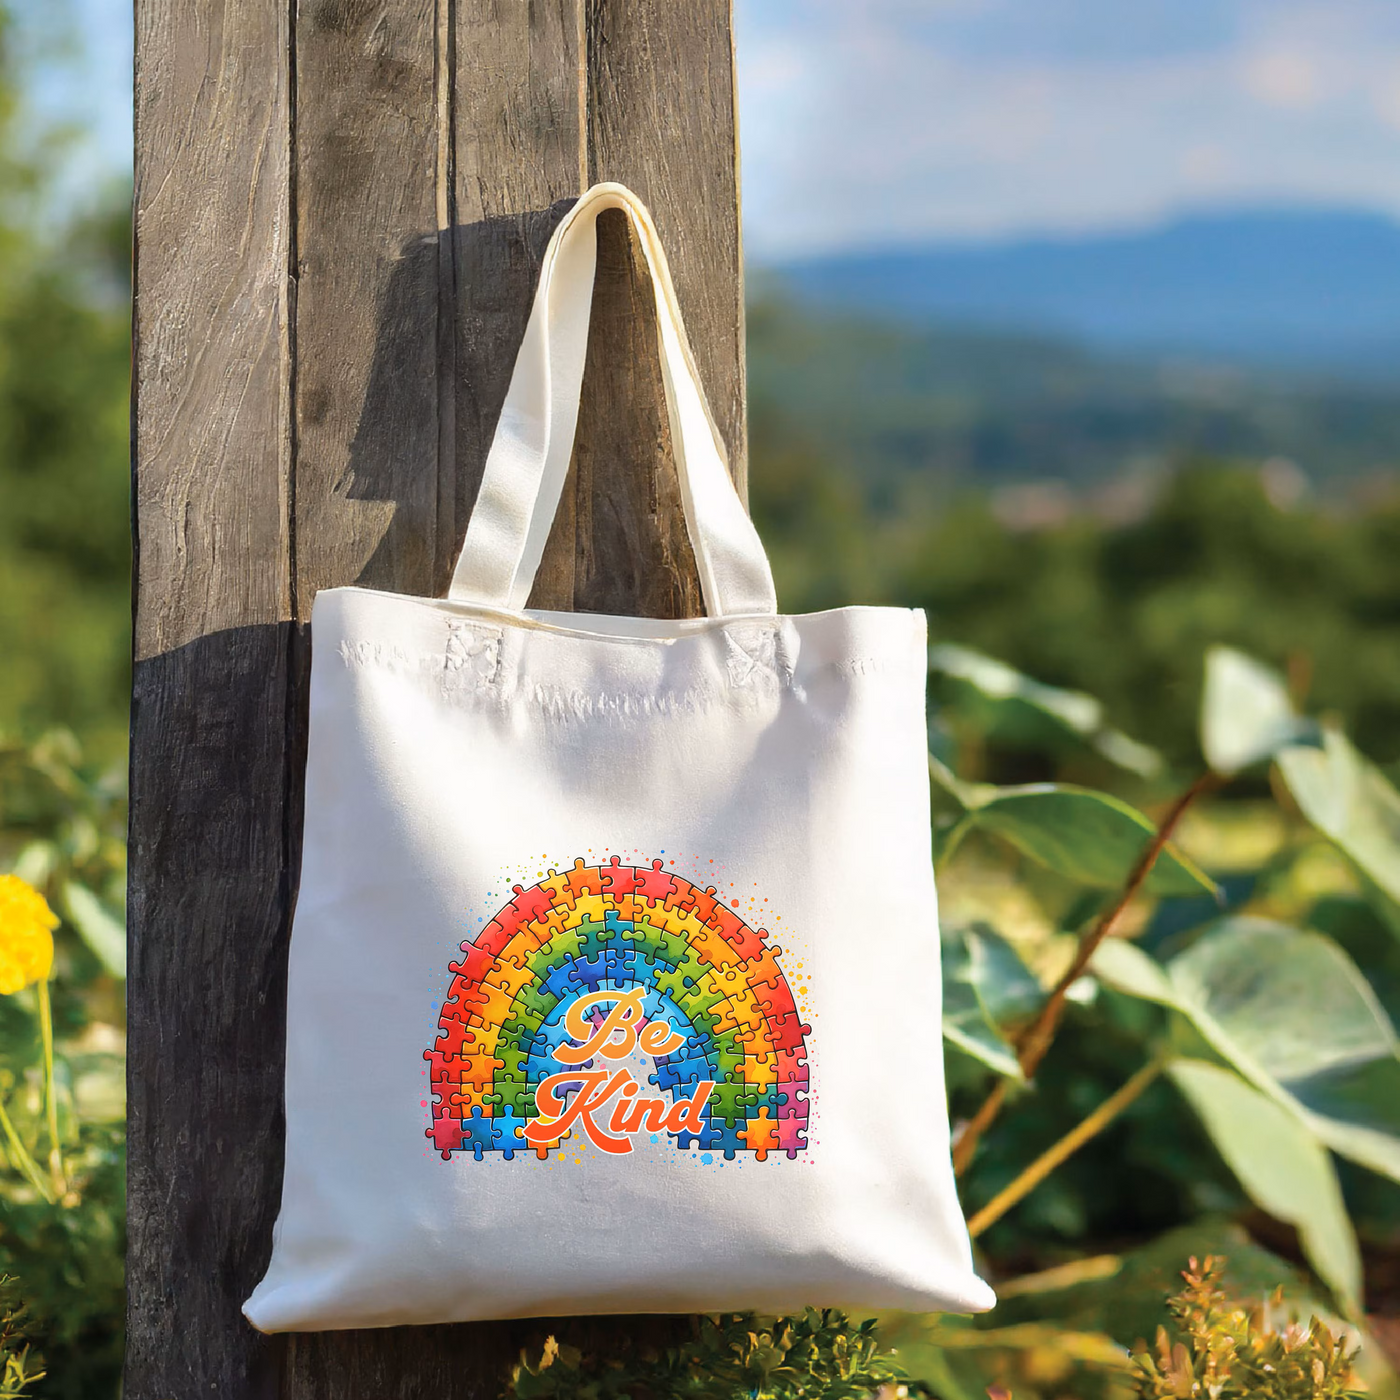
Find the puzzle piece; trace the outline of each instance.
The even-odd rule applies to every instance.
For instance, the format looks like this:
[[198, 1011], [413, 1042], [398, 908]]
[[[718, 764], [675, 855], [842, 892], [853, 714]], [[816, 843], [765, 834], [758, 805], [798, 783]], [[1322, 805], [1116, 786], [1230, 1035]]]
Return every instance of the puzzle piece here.
[[674, 1094], [678, 1091], [689, 1094], [700, 1081], [711, 1078], [711, 1068], [703, 1058], [689, 1058], [677, 1059], [666, 1057], [655, 1062], [655, 1072], [648, 1077], [650, 1082], [660, 1088]]
[[453, 1152], [461, 1150], [463, 1145], [463, 1132], [460, 1120], [453, 1117], [447, 1118], [435, 1119], [433, 1126], [425, 1130], [425, 1136], [431, 1139], [444, 1160], [449, 1160]]
[[763, 946], [755, 957], [746, 960], [745, 965], [748, 976], [748, 983], [758, 996], [763, 991], [781, 985], [786, 985], [786, 979], [777, 958], [783, 953], [780, 948]]
[[472, 1147], [477, 1161], [482, 1161], [485, 1151], [495, 1150], [496, 1142], [496, 1134], [499, 1130], [493, 1120], [484, 1114], [482, 1107], [479, 1105], [472, 1108], [470, 1115], [463, 1117], [461, 1121], [462, 1149]]
[[[552, 892], [538, 884], [527, 889], [519, 884], [513, 886], [514, 897], [507, 905], [516, 929], [532, 921], [541, 919], [553, 909], [554, 905]], [[504, 911], [497, 917], [505, 924]]]
[[748, 1084], [723, 1084], [717, 1083], [711, 1093], [707, 1108], [712, 1119], [734, 1122], [751, 1117], [762, 1108], [764, 1112], [776, 1106], [776, 1090]]
[[579, 956], [589, 958], [609, 950], [621, 931], [617, 922], [610, 924], [604, 919], [585, 921], [578, 925], [577, 931], [579, 935]]
[[430, 1089], [433, 1101], [432, 1111], [435, 1119], [454, 1116], [456, 1112], [454, 1100], [460, 1089], [460, 1081], [445, 1078], [441, 1080], [430, 1081]]
[[776, 1148], [785, 1152], [789, 1159], [796, 1159], [799, 1152], [806, 1149], [808, 1142], [805, 1135], [806, 1119], [780, 1118], [778, 1124]]
[[716, 889], [713, 885], [702, 890], [692, 884], [677, 901], [681, 906], [690, 910], [702, 924], [708, 924], [715, 914], [718, 904], [715, 898]]
[[738, 1130], [746, 1145], [757, 1161], [765, 1161], [768, 1151], [779, 1147], [779, 1131], [777, 1122], [769, 1116], [766, 1106], [757, 1117], [747, 1120]]
[[736, 962], [726, 964], [712, 965], [710, 975], [715, 985], [727, 999], [733, 993], [750, 988], [747, 967]]
[[[673, 969], [684, 953], [686, 945], [683, 937], [655, 924], [639, 914], [630, 920], [632, 927], [631, 941], [635, 949], [656, 965], [664, 965]], [[624, 911], [619, 907], [619, 917], [626, 918]]]
[[516, 1083], [507, 1083], [499, 1086], [499, 1102], [502, 1112], [507, 1110], [523, 1119], [536, 1116], [535, 1097], [536, 1084], [526, 1081]]
[[731, 1030], [741, 1035], [746, 1028], [756, 1031], [766, 1028], [768, 1021], [761, 1009], [745, 988], [718, 1002], [713, 1008], [717, 1026], [721, 1031]]
[[760, 958], [765, 951], [764, 944], [765, 930], [754, 931], [733, 911], [721, 904], [717, 904], [711, 919], [706, 922], [717, 931], [720, 937], [734, 949], [739, 962], [748, 963]]
[[690, 945], [698, 959], [713, 970], [729, 967], [741, 971], [741, 964], [735, 948], [720, 936], [716, 930], [708, 925], [704, 925], [690, 938]]
[[584, 895], [600, 896], [604, 890], [601, 871], [596, 867], [585, 866], [584, 859], [580, 857], [575, 860], [573, 868], [566, 875], [567, 884], [577, 900]]
[[536, 975], [528, 963], [522, 966], [507, 958], [499, 959], [483, 981], [483, 985], [495, 986], [506, 993], [509, 999], [513, 1001], [520, 988], [534, 981]]
[[778, 1101], [777, 1116], [781, 1119], [799, 1119], [805, 1122], [809, 1115], [808, 1086], [807, 1081], [803, 1080], [799, 1083], [788, 1081], [777, 1082]]
[[453, 1018], [444, 1018], [440, 1023], [434, 1047], [438, 1052], [456, 1054], [478, 1053], [491, 1050], [499, 1036], [499, 1027], [487, 1025], [473, 1021], [469, 1023]]
[[800, 1022], [798, 1017], [791, 1012], [768, 1019], [769, 1032], [777, 1049], [805, 1047], [805, 1037], [811, 1034], [811, 1027]]
[[675, 877], [663, 870], [663, 862], [659, 859], [653, 859], [650, 870], [638, 866], [634, 871], [635, 894], [654, 907], [666, 905], [668, 901], [673, 902], [679, 893], [679, 888]]
[[711, 1120], [708, 1133], [702, 1145], [710, 1150], [722, 1152], [726, 1160], [734, 1160], [738, 1152], [744, 1149], [746, 1144], [742, 1132], [742, 1124], [737, 1122], [730, 1124]]
[[573, 910], [576, 898], [576, 894], [567, 873], [550, 869], [545, 880], [539, 882], [540, 887], [548, 892], [553, 910]]
[[463, 1082], [451, 1086], [448, 1105], [453, 1115], [459, 1118], [467, 1114], [476, 1106], [485, 1111], [490, 1109], [493, 1090], [490, 1083]]
[[462, 956], [460, 960], [449, 963], [448, 970], [469, 984], [475, 984], [481, 982], [497, 964], [497, 957], [495, 952], [479, 944], [464, 942], [461, 946]]
[[744, 1083], [766, 1087], [777, 1083], [777, 1063], [775, 1054], [746, 1056], [738, 1068]]
[[790, 1016], [797, 1020], [797, 1009], [789, 987], [785, 981], [779, 980], [775, 985], [764, 982], [751, 983], [750, 988], [761, 1008], [770, 1021]]
[[622, 865], [620, 858], [615, 855], [610, 858], [608, 865], [601, 868], [600, 875], [604, 891], [612, 898], [633, 894], [637, 887], [637, 873], [634, 867]]
[[497, 956], [510, 942], [517, 932], [518, 926], [517, 922], [510, 914], [508, 910], [504, 910], [485, 925], [471, 941], [473, 945], [491, 956]]
[[430, 1079], [434, 1084], [452, 1078], [460, 1080], [461, 1055], [456, 1051], [446, 1051], [435, 1049], [431, 1049], [423, 1051], [423, 1058], [430, 1064]]
[[459, 1008], [464, 1011], [469, 1010], [486, 1024], [499, 1023], [509, 1015], [513, 998], [500, 988], [485, 983], [472, 987], [464, 987], [457, 1000]]
[[512, 1106], [503, 1105], [493, 1116], [496, 1127], [493, 1135], [496, 1147], [506, 1161], [512, 1161], [516, 1153], [525, 1151], [529, 1145], [523, 1134], [523, 1128], [528, 1118]]

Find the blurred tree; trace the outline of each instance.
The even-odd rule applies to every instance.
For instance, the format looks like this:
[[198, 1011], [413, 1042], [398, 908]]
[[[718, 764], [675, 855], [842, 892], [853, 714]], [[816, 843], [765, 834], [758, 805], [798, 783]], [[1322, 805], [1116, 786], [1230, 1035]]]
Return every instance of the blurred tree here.
[[89, 734], [97, 757], [119, 754], [124, 736], [128, 668], [129, 490], [127, 404], [129, 373], [129, 219], [125, 189], [113, 189], [94, 211], [65, 218], [44, 199], [58, 164], [62, 135], [27, 122], [11, 17], [0, 9], [0, 377], [0, 657], [0, 729], [33, 730], [58, 720]]
[[[1020, 530], [1003, 523], [986, 497], [971, 491], [941, 507], [917, 503], [879, 515], [861, 498], [858, 469], [830, 458], [760, 403], [753, 416], [752, 505], [774, 558], [783, 609], [796, 611], [853, 602], [898, 602], [927, 608], [932, 638], [974, 646], [1052, 684], [1089, 692], [1105, 701], [1115, 724], [1137, 736], [1149, 736], [1173, 761], [1194, 762], [1192, 723], [1200, 685], [1199, 655], [1213, 643], [1231, 643], [1284, 667], [1315, 708], [1338, 713], [1365, 748], [1386, 764], [1400, 760], [1400, 492], [1362, 512], [1283, 508], [1271, 500], [1258, 468], [1202, 458], [1181, 464], [1141, 521], [1114, 526], [1078, 513], [1044, 529]], [[1005, 767], [993, 775], [1006, 780], [1033, 775]]]

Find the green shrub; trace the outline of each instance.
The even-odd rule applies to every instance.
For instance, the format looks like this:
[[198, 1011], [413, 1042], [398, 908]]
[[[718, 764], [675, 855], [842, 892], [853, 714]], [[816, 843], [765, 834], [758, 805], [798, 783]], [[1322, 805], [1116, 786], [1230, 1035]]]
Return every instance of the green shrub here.
[[[1142, 1400], [1170, 1400], [1198, 1396], [1206, 1400], [1336, 1400], [1361, 1394], [1355, 1387], [1353, 1369], [1356, 1353], [1315, 1316], [1306, 1326], [1294, 1321], [1280, 1328], [1267, 1305], [1249, 1309], [1228, 1303], [1220, 1284], [1221, 1262], [1209, 1257], [1200, 1266], [1193, 1257], [1184, 1275], [1186, 1287], [1167, 1302], [1173, 1326], [1158, 1328], [1155, 1349], [1140, 1348], [1134, 1355]], [[1278, 1311], [1282, 1298], [1274, 1298], [1272, 1311]]]

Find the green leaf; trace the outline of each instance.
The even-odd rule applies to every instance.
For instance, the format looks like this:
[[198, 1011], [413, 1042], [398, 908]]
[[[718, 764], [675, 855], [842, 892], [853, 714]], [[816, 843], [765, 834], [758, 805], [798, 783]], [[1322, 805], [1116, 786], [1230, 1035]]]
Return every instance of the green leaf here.
[[1213, 1052], [1271, 1098], [1296, 1114], [1322, 1143], [1376, 1171], [1400, 1181], [1400, 1048], [1393, 1028], [1364, 977], [1344, 951], [1324, 935], [1243, 916], [1222, 921], [1163, 968], [1134, 946], [1112, 939], [1097, 951], [1092, 966], [1097, 977], [1120, 991], [1171, 1007], [1186, 1019]]
[[36, 840], [28, 843], [17, 853], [11, 871], [27, 883], [42, 891], [63, 859], [56, 843], [45, 840]]
[[126, 932], [124, 923], [111, 913], [94, 894], [83, 885], [70, 881], [63, 885], [63, 901], [69, 920], [109, 974], [123, 980], [126, 976]]
[[1291, 747], [1278, 754], [1278, 765], [1290, 791], [1306, 819], [1330, 838], [1390, 900], [1400, 903], [1400, 795], [1376, 767], [1368, 762], [1339, 731], [1326, 730], [1321, 748]]
[[965, 810], [970, 810], [995, 796], [1000, 790], [994, 784], [969, 782], [959, 778], [945, 762], [930, 749], [928, 756], [928, 765], [931, 778]]
[[1013, 1050], [1001, 1032], [1001, 1026], [1030, 1014], [1039, 1005], [1043, 990], [1009, 943], [983, 924], [967, 928], [944, 929], [942, 947], [943, 981], [943, 1035], [950, 1043], [1003, 1076], [1022, 1082], [1024, 1078]]
[[1106, 725], [1103, 703], [1085, 693], [1058, 688], [1033, 680], [1000, 661], [970, 649], [949, 643], [931, 646], [928, 661], [930, 671], [950, 678], [972, 692], [972, 717], [978, 728], [991, 736], [1033, 747], [1066, 739], [1078, 747], [1089, 747], [1116, 765], [1142, 776], [1151, 776], [1162, 769], [1160, 754]]
[[1271, 669], [1240, 652], [1218, 645], [1207, 652], [1201, 715], [1201, 745], [1209, 767], [1216, 772], [1226, 776], [1273, 756], [1288, 745], [1318, 742], [1318, 725], [1296, 714], [1282, 679]]
[[1169, 1075], [1200, 1118], [1224, 1160], [1252, 1200], [1265, 1212], [1296, 1227], [1303, 1250], [1317, 1274], [1352, 1311], [1360, 1307], [1361, 1261], [1355, 1233], [1348, 1216], [1332, 1160], [1298, 1117], [1227, 1069], [1194, 1060], [1176, 1060], [1168, 1068]]
[[[973, 792], [967, 823], [999, 836], [1028, 857], [1082, 885], [1103, 889], [1121, 889], [1157, 828], [1138, 810], [1108, 794], [1069, 785], [1038, 784], [992, 789], [991, 793]], [[1161, 895], [1216, 893], [1216, 886], [1200, 869], [1170, 843], [1158, 858], [1144, 888]]]

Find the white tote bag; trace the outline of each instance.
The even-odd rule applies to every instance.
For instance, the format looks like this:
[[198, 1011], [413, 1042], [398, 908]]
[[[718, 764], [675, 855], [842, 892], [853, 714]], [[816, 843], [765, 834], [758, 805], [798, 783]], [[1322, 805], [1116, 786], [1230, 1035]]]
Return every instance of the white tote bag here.
[[[863, 607], [779, 617], [767, 558], [729, 477], [685, 338], [657, 233], [640, 201], [619, 185], [595, 186], [555, 230], [449, 597], [438, 601], [344, 586], [315, 599], [303, 870], [289, 958], [285, 1180], [271, 1263], [244, 1311], [265, 1332], [606, 1312], [794, 1311], [806, 1305], [975, 1312], [994, 1300], [975, 1272], [951, 1172], [940, 1032], [940, 967], [925, 753], [925, 618], [917, 611]], [[681, 622], [525, 610], [570, 457], [585, 357], [600, 211], [623, 208], [638, 232], [655, 285], [663, 372], [684, 506], [709, 615]]]

